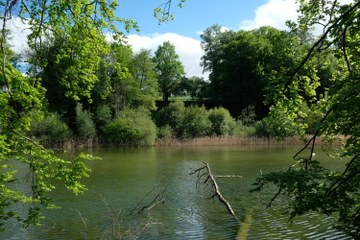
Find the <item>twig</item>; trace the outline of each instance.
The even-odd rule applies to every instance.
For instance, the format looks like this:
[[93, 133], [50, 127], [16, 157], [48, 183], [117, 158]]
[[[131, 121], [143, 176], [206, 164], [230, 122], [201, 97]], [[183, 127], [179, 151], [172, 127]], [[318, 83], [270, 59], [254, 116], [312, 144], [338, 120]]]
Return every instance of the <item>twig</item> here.
[[271, 207], [272, 204], [276, 199], [282, 192], [283, 188], [281, 187], [280, 186], [278, 192], [274, 195], [268, 204], [266, 208], [267, 208], [267, 209]]
[[154, 196], [153, 200], [146, 204], [142, 206], [140, 210], [138, 210], [138, 208], [144, 200], [154, 189], [148, 192], [139, 202], [136, 206], [131, 212], [130, 215], [133, 215], [136, 211], [138, 215], [139, 214], [143, 213], [146, 209], [148, 211], [152, 209], [156, 206], [161, 203], [164, 203], [164, 194], [166, 190], [168, 185], [166, 185], [163, 189], [159, 190], [155, 197]]

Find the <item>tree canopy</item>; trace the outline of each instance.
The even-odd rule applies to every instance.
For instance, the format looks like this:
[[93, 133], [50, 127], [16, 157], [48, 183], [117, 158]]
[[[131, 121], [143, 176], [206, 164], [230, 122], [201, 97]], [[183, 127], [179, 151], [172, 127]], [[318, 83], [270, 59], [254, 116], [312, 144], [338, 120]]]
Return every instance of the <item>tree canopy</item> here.
[[171, 95], [175, 92], [180, 81], [185, 75], [183, 64], [179, 61], [179, 57], [176, 52], [174, 45], [167, 41], [160, 45], [155, 53], [154, 59], [156, 72], [158, 77], [159, 87], [163, 97], [164, 102], [168, 102]]
[[[297, 116], [308, 117], [309, 115], [302, 111], [300, 106], [304, 100], [298, 93], [305, 93], [308, 99], [316, 95], [316, 89], [319, 84], [319, 78], [310, 77], [304, 79], [298, 74], [304, 69], [311, 67], [313, 60], [320, 57], [325, 51], [330, 51], [337, 57], [339, 62], [336, 73], [331, 77], [327, 79], [325, 91], [320, 98], [314, 99], [317, 107], [312, 111], [319, 111], [321, 116], [313, 136], [307, 143], [294, 157], [297, 163], [286, 171], [267, 174], [258, 179], [255, 190], [263, 189], [265, 183], [270, 182], [278, 186], [279, 190], [273, 199], [282, 194], [291, 196], [289, 203], [290, 212], [292, 217], [312, 211], [316, 211], [324, 214], [338, 217], [338, 227], [356, 238], [360, 238], [360, 207], [359, 203], [360, 177], [360, 143], [359, 110], [360, 106], [359, 97], [359, 24], [360, 2], [354, 1], [343, 5], [338, 1], [328, 1], [313, 0], [309, 1], [299, 1], [302, 14], [297, 24], [292, 24], [293, 30], [307, 30], [315, 26], [323, 28], [322, 32], [297, 67], [286, 81], [277, 89], [281, 93], [274, 98], [275, 103], [271, 114], [280, 111], [284, 112], [289, 121], [296, 121]], [[334, 154], [334, 158], [339, 158], [346, 166], [341, 170], [327, 169], [327, 166], [322, 166], [318, 160], [314, 158], [317, 140], [321, 136], [331, 142], [334, 136], [343, 136], [344, 142], [339, 151]], [[321, 58], [324, 65], [332, 63], [325, 58]]]

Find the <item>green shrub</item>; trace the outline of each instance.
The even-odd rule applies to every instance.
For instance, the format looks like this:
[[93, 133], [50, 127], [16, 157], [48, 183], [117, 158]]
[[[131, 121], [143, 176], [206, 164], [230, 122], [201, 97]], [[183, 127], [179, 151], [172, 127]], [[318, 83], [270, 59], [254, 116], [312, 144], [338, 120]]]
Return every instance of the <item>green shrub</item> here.
[[95, 119], [97, 128], [102, 135], [103, 132], [105, 127], [110, 121], [112, 117], [111, 110], [111, 108], [107, 105], [104, 104], [97, 107], [95, 115]]
[[76, 130], [75, 128], [77, 138], [80, 140], [85, 140], [93, 138], [96, 136], [96, 130], [95, 125], [91, 117], [91, 114], [87, 111], [82, 109], [82, 105], [78, 103], [75, 110], [76, 114], [75, 124]]
[[60, 144], [66, 140], [71, 136], [71, 132], [69, 128], [66, 123], [62, 121], [60, 115], [53, 113], [48, 113], [47, 115], [38, 119], [32, 119], [31, 128], [31, 135], [40, 141], [43, 145], [54, 146]]
[[111, 121], [105, 128], [105, 135], [108, 140], [115, 144], [134, 146], [149, 146], [154, 145], [156, 139], [157, 131], [156, 125], [154, 123], [151, 118], [149, 111], [141, 108], [136, 109], [131, 109], [125, 110], [118, 115], [115, 120]]
[[228, 110], [222, 107], [218, 107], [220, 108], [214, 108], [209, 110], [209, 119], [211, 123], [210, 135], [221, 136], [228, 136], [233, 135], [236, 123], [235, 121], [230, 114]]
[[194, 107], [189, 107], [185, 109], [184, 117], [182, 125], [183, 132], [182, 137], [186, 138], [190, 138], [201, 137], [209, 135], [210, 130], [212, 125], [211, 121], [209, 119], [209, 114], [205, 107], [200, 107], [192, 106]]
[[160, 127], [158, 130], [158, 138], [163, 139], [169, 139], [174, 138], [174, 132], [172, 128], [168, 125], [167, 125]]
[[249, 106], [243, 109], [240, 116], [238, 118], [239, 122], [240, 120], [242, 124], [246, 126], [253, 126], [255, 123], [256, 115], [255, 111], [255, 107], [253, 105], [249, 105]]
[[185, 109], [186, 109], [183, 102], [181, 101], [177, 101], [169, 104], [169, 106], [163, 108], [154, 114], [154, 119], [156, 123], [156, 125], [160, 128], [162, 128], [166, 126], [170, 126], [172, 130], [175, 137], [182, 137], [183, 133], [182, 125], [184, 120]]
[[255, 126], [244, 125], [242, 122], [243, 121], [238, 121], [235, 126], [233, 135], [241, 137], [251, 137], [256, 135], [256, 130], [257, 130]]
[[290, 121], [289, 121], [285, 118], [280, 118], [280, 115], [279, 118], [269, 117], [265, 118], [260, 121], [256, 123], [255, 128], [256, 126], [256, 135], [260, 137], [276, 137], [280, 139], [283, 139], [288, 137], [292, 137], [298, 135], [299, 129], [300, 128], [295, 125]]

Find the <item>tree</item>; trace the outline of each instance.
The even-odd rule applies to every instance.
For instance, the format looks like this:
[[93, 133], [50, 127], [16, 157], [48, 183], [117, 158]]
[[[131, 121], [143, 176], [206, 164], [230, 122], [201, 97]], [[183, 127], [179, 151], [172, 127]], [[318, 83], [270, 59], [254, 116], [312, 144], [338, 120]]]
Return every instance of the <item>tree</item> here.
[[[312, 65], [312, 61], [325, 51], [333, 51], [340, 63], [335, 77], [328, 78], [327, 87], [324, 94], [316, 100], [317, 106], [316, 110], [320, 112], [322, 116], [316, 127], [314, 135], [307, 143], [294, 157], [296, 163], [286, 171], [267, 174], [258, 179], [255, 190], [260, 190], [268, 183], [272, 183], [278, 187], [278, 191], [269, 204], [270, 206], [276, 197], [282, 194], [290, 196], [288, 207], [292, 217], [314, 211], [328, 215], [333, 215], [338, 218], [337, 227], [345, 231], [356, 239], [360, 238], [360, 163], [360, 127], [359, 123], [360, 111], [360, 102], [359, 93], [360, 85], [359, 78], [360, 74], [359, 61], [360, 34], [359, 29], [360, 2], [352, 1], [343, 5], [338, 1], [328, 1], [313, 0], [309, 1], [300, 1], [300, 9], [302, 14], [297, 25], [292, 26], [305, 30], [320, 23], [323, 28], [323, 32], [314, 43], [293, 73], [278, 90], [282, 93], [275, 98], [275, 111], [282, 111], [289, 121], [294, 121], [297, 116], [304, 115], [304, 111], [299, 111], [302, 98], [298, 97], [297, 93], [301, 92], [310, 98], [316, 95], [317, 85], [300, 77], [298, 73], [303, 69]], [[317, 139], [322, 136], [329, 141], [335, 136], [344, 136], [344, 143], [340, 152], [336, 154], [334, 158], [340, 158], [344, 163], [344, 168], [340, 170], [328, 169], [320, 164], [314, 157], [315, 148]], [[318, 83], [320, 79], [313, 79]]]
[[[265, 117], [269, 110], [265, 103], [265, 96], [273, 93], [273, 85], [287, 78], [300, 60], [300, 56], [306, 53], [309, 43], [303, 43], [297, 35], [291, 32], [281, 31], [271, 27], [262, 27], [258, 29], [247, 31], [242, 30], [237, 32], [222, 29], [220, 25], [215, 25], [205, 30], [201, 36], [202, 40], [202, 44], [205, 54], [202, 59], [202, 64], [204, 71], [208, 71], [211, 89], [210, 96], [217, 104], [223, 106], [231, 111], [233, 115], [238, 116], [242, 110], [250, 105], [254, 106], [258, 117]], [[309, 74], [306, 70], [300, 74]]]
[[148, 107], [148, 108], [152, 110], [156, 108], [155, 101], [158, 96], [158, 84], [156, 75], [155, 70], [155, 64], [149, 50], [142, 49], [139, 53], [135, 54], [132, 60], [132, 66], [131, 71], [137, 84], [138, 88], [138, 94], [137, 105], [144, 105]]
[[[62, 159], [56, 156], [54, 152], [45, 148], [30, 135], [32, 117], [46, 108], [45, 91], [42, 82], [46, 77], [39, 73], [50, 67], [52, 63], [62, 67], [57, 80], [65, 90], [65, 95], [75, 101], [83, 99], [91, 103], [91, 91], [98, 79], [95, 73], [100, 61], [99, 54], [107, 51], [104, 41], [104, 29], [112, 31], [116, 36], [120, 36], [120, 32], [116, 30], [114, 22], [121, 21], [129, 28], [134, 26], [134, 22], [120, 19], [114, 16], [114, 11], [117, 5], [114, 1], [92, 1], [86, 0], [72, 1], [23, 0], [25, 1], [8, 0], [0, 2], [0, 11], [2, 22], [0, 41], [0, 164], [0, 227], [10, 219], [18, 220], [25, 227], [38, 224], [41, 216], [41, 209], [45, 207], [54, 207], [47, 193], [54, 189], [54, 181], [58, 180], [67, 188], [77, 194], [81, 193], [87, 188], [79, 181], [84, 177], [88, 176], [89, 170], [82, 161], [88, 159], [94, 159], [94, 157], [82, 153], [70, 160]], [[25, 77], [9, 63], [8, 40], [6, 36], [8, 22], [14, 15], [19, 17], [29, 24], [31, 32], [28, 39], [29, 46], [36, 57], [48, 43], [57, 43], [60, 49], [52, 48], [53, 63], [45, 61], [41, 58], [35, 57], [29, 61], [34, 69]], [[28, 178], [28, 188], [21, 192], [17, 187], [18, 183], [24, 184], [22, 174], [18, 169], [19, 165], [23, 169], [28, 169], [29, 173], [24, 173]], [[63, 61], [70, 66], [58, 65]]]
[[180, 81], [176, 90], [176, 94], [180, 96], [189, 96], [195, 99], [197, 98], [201, 98], [206, 87], [208, 83], [205, 81], [203, 77], [194, 76], [190, 77], [191, 78], [183, 77]]
[[179, 61], [179, 57], [176, 53], [175, 46], [169, 42], [164, 42], [161, 46], [160, 45], [155, 53], [154, 59], [156, 72], [157, 73], [159, 86], [165, 103], [168, 103], [170, 95], [174, 93], [176, 89], [178, 84], [184, 75], [185, 74], [183, 64]]

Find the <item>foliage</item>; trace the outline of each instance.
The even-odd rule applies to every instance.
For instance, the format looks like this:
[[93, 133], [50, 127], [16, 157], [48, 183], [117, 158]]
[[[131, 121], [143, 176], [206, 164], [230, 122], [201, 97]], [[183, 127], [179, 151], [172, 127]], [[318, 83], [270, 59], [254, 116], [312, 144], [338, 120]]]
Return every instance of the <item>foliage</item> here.
[[180, 81], [183, 77], [185, 73], [184, 68], [182, 64], [179, 60], [179, 56], [176, 54], [176, 50], [174, 45], [167, 41], [165, 42], [156, 50], [154, 60], [155, 64], [155, 68], [158, 79], [159, 87], [163, 97], [163, 100], [168, 103], [169, 98], [175, 91]]
[[[0, 166], [0, 226], [11, 219], [17, 220], [25, 227], [39, 224], [42, 207], [53, 207], [48, 193], [55, 188], [56, 181], [60, 181], [67, 188], [77, 194], [81, 193], [87, 188], [79, 181], [84, 177], [88, 176], [90, 170], [84, 165], [83, 161], [94, 159], [91, 155], [82, 154], [69, 160], [59, 158], [51, 151], [46, 149], [35, 140], [29, 138], [31, 127], [31, 118], [39, 119], [34, 114], [43, 112], [49, 102], [49, 107], [60, 106], [64, 99], [68, 99], [74, 111], [76, 101], [82, 100], [91, 103], [91, 93], [94, 86], [99, 80], [96, 74], [100, 61], [100, 56], [108, 51], [103, 32], [106, 28], [119, 38], [120, 33], [115, 26], [115, 22], [120, 21], [124, 23], [127, 29], [135, 25], [133, 21], [128, 21], [115, 16], [114, 11], [117, 6], [115, 1], [91, 1], [87, 0], [73, 1], [37, 1], [31, 0], [17, 1], [7, 0], [0, 3], [0, 17], [2, 21], [0, 41]], [[11, 59], [7, 38], [8, 24], [14, 14], [30, 25], [29, 30], [28, 42], [31, 54], [28, 60], [31, 67], [28, 73], [25, 77], [9, 63]], [[56, 93], [57, 85], [63, 97], [56, 100], [52, 99], [50, 93]], [[48, 88], [47, 102], [45, 98], [45, 84]], [[19, 183], [25, 187], [23, 191], [18, 190]], [[59, 111], [66, 111], [66, 106]], [[20, 169], [28, 169], [21, 173]], [[28, 179], [24, 183], [21, 179]]]
[[80, 140], [86, 140], [94, 138], [96, 135], [96, 130], [95, 125], [92, 119], [91, 115], [87, 110], [83, 110], [82, 105], [78, 103], [75, 110], [76, 115], [75, 122], [75, 127], [76, 133], [75, 131], [76, 137]]
[[234, 119], [232, 117], [227, 109], [220, 107], [218, 108], [214, 108], [209, 110], [209, 113], [208, 118], [211, 122], [211, 126], [210, 135], [221, 136], [228, 136], [233, 135], [236, 123]]
[[[51, 200], [46, 194], [54, 188], [54, 180], [60, 180], [67, 188], [75, 193], [80, 193], [85, 190], [85, 186], [79, 182], [82, 177], [88, 176], [89, 170], [82, 162], [85, 159], [91, 159], [92, 157], [86, 155], [82, 155], [72, 160], [66, 160], [56, 157], [52, 151], [46, 149], [35, 141], [29, 138], [31, 127], [31, 113], [41, 112], [43, 100], [43, 88], [34, 86], [31, 78], [23, 76], [9, 64], [5, 63], [5, 68], [2, 68], [1, 83], [5, 84], [7, 91], [0, 91], [0, 157], [1, 161], [0, 184], [1, 191], [0, 212], [0, 226], [2, 227], [5, 222], [12, 218], [17, 220], [25, 227], [38, 224], [41, 217], [41, 207], [52, 207]], [[25, 191], [18, 191], [17, 184], [25, 175], [29, 175], [28, 181], [25, 186], [28, 186]], [[13, 206], [15, 203], [24, 205], [26, 213], [17, 211]], [[18, 166], [26, 165], [29, 172], [23, 173], [18, 171]]]
[[250, 105], [248, 106], [242, 110], [240, 116], [238, 118], [239, 122], [240, 120], [242, 124], [247, 125], [253, 125], [255, 122], [256, 118], [255, 107], [252, 105]]
[[169, 126], [172, 130], [175, 135], [175, 137], [182, 137], [183, 133], [183, 129], [182, 128], [184, 119], [185, 109], [184, 103], [181, 101], [175, 101], [177, 102], [172, 102], [167, 106], [161, 109], [154, 114], [154, 118], [157, 126], [160, 128], [167, 126]]
[[[219, 25], [215, 25], [205, 30], [201, 36], [202, 40], [202, 44], [205, 54], [202, 58], [202, 65], [205, 71], [209, 71], [210, 88], [209, 97], [222, 106], [228, 109], [235, 117], [241, 114], [240, 110], [245, 108], [250, 105], [254, 106], [256, 115], [261, 118], [267, 115], [269, 109], [269, 105], [273, 104], [272, 100], [279, 92], [273, 90], [280, 85], [284, 85], [286, 80], [290, 77], [311, 45], [311, 38], [304, 42], [301, 33], [282, 31], [269, 27], [263, 27], [249, 31], [241, 30], [237, 32], [225, 30]], [[303, 77], [303, 81], [307, 81], [318, 85], [318, 81], [313, 81], [319, 78], [321, 68], [321, 78], [326, 77], [331, 68], [321, 67], [323, 63], [324, 58], [312, 61], [320, 69], [306, 68], [298, 72], [299, 76]], [[298, 95], [307, 95], [302, 93], [298, 93]], [[304, 99], [308, 101], [312, 99]]]
[[176, 90], [176, 95], [183, 96], [189, 96], [193, 98], [194, 99], [198, 99], [202, 98], [205, 91], [206, 85], [207, 87], [207, 82], [205, 82], [204, 78], [195, 76], [189, 78], [185, 77], [182, 78]]
[[111, 109], [108, 105], [104, 104], [98, 106], [95, 113], [95, 121], [97, 129], [101, 132], [99, 133], [102, 134], [105, 126], [111, 121], [112, 117]]
[[112, 143], [120, 145], [143, 146], [150, 146], [154, 145], [156, 138], [157, 133], [157, 129], [155, 124], [152, 120], [149, 112], [145, 109], [141, 108], [142, 109], [128, 109], [120, 112], [118, 116], [106, 126], [105, 131], [105, 135]]
[[186, 138], [190, 138], [201, 137], [209, 135], [209, 130], [211, 129], [212, 123], [209, 119], [209, 114], [207, 110], [206, 110], [204, 106], [200, 107], [194, 106], [190, 106], [185, 109], [183, 122], [182, 125], [183, 133], [182, 137]]
[[158, 86], [157, 77], [155, 71], [155, 64], [150, 54], [150, 50], [146, 50], [142, 49], [139, 53], [135, 54], [132, 60], [132, 66], [131, 71], [138, 86], [138, 96], [135, 100], [137, 106], [145, 106], [152, 110], [156, 109], [155, 101], [158, 96]]
[[241, 121], [237, 121], [234, 129], [233, 134], [234, 136], [245, 137], [249, 137], [257, 135], [257, 130], [255, 124], [250, 126], [251, 125], [244, 125]]
[[175, 101], [177, 102], [172, 102], [167, 106], [154, 113], [154, 117], [156, 124], [160, 130], [159, 135], [161, 137], [167, 138], [171, 137], [182, 138], [193, 138], [207, 136], [229, 136], [233, 134], [236, 124], [235, 120], [231, 116], [228, 110], [221, 107], [208, 110], [203, 106], [193, 106], [185, 107], [183, 101]]
[[[273, 199], [282, 194], [290, 196], [288, 208], [292, 217], [314, 211], [328, 215], [333, 215], [338, 218], [337, 227], [345, 231], [356, 239], [360, 237], [359, 193], [360, 163], [359, 108], [360, 104], [359, 97], [359, 55], [359, 24], [360, 2], [356, 1], [342, 4], [338, 1], [328, 1], [313, 0], [309, 1], [299, 1], [302, 14], [297, 25], [293, 22], [292, 27], [297, 29], [306, 30], [319, 23], [324, 27], [323, 32], [314, 43], [293, 73], [276, 92], [282, 93], [272, 99], [276, 105], [274, 109], [275, 115], [281, 112], [287, 121], [295, 123], [297, 119], [307, 119], [306, 109], [302, 108], [303, 101], [314, 102], [309, 111], [316, 111], [316, 115], [321, 115], [321, 119], [317, 122], [314, 135], [305, 146], [294, 157], [296, 164], [287, 171], [267, 174], [258, 179], [255, 190], [262, 190], [268, 182], [274, 184], [280, 189]], [[313, 159], [317, 138], [321, 135], [326, 138], [330, 138], [335, 135], [341, 135], [345, 136], [346, 141], [343, 147], [343, 151], [337, 155], [345, 164], [344, 169], [337, 171], [326, 169]], [[306, 79], [298, 74], [304, 69], [309, 69], [316, 73], [316, 60], [325, 52], [332, 51], [338, 59], [336, 70], [334, 74], [326, 75], [326, 81], [322, 81], [312, 73]], [[324, 93], [319, 95], [318, 86], [325, 82], [327, 87], [320, 89]], [[323, 58], [329, 60], [323, 63], [332, 64], [331, 59]], [[301, 128], [305, 129], [309, 126], [305, 123]], [[309, 146], [310, 152], [304, 152]], [[312, 108], [316, 102], [317, 108]]]
[[298, 115], [294, 114], [291, 116], [289, 116], [279, 108], [271, 108], [271, 114], [267, 117], [256, 123], [256, 135], [263, 137], [276, 137], [280, 139], [284, 139], [288, 137], [300, 136], [304, 136], [305, 132], [306, 126], [304, 128], [304, 119], [299, 118]]
[[98, 96], [98, 98], [106, 100], [112, 108], [115, 115], [119, 113], [123, 109], [129, 106], [131, 106], [132, 102], [136, 95], [137, 87], [133, 77], [130, 72], [130, 68], [133, 55], [132, 50], [129, 46], [117, 43], [110, 44], [110, 51], [102, 60], [103, 65], [100, 72], [101, 80], [96, 87], [96, 93], [98, 89], [108, 94], [104, 96]]
[[59, 115], [55, 113], [49, 113], [37, 120], [35, 117], [32, 117], [31, 126], [31, 136], [33, 136], [42, 144], [46, 146], [53, 146], [60, 145], [65, 141], [71, 136], [71, 132], [69, 128]]
[[[154, 15], [159, 21], [159, 23], [167, 22], [174, 19], [174, 14], [171, 14], [172, 1], [170, 0], [168, 0], [166, 1], [156, 8], [154, 10]], [[183, 4], [187, 1], [185, 0], [179, 0], [178, 7], [181, 8], [183, 7]]]
[[164, 125], [166, 126], [160, 126], [162, 127], [158, 128], [158, 138], [163, 139], [170, 139], [175, 137], [174, 134], [172, 127], [168, 125]]

